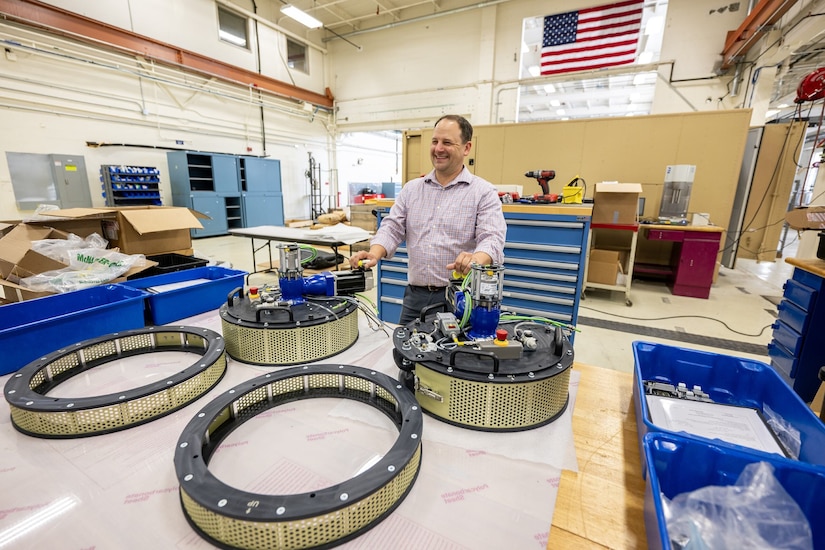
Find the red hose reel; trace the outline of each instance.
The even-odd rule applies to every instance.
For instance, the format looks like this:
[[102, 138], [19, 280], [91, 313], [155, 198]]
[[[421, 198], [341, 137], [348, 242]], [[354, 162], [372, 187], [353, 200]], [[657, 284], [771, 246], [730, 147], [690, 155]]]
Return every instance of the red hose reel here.
[[825, 97], [825, 67], [812, 71], [802, 79], [797, 89], [797, 96], [794, 102], [800, 104], [809, 101], [815, 101]]

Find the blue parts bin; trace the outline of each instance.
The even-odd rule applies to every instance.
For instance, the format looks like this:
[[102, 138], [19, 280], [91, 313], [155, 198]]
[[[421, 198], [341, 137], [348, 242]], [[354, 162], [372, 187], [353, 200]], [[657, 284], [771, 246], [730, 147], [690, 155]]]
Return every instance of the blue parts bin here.
[[[632, 344], [635, 363], [634, 372], [633, 395], [641, 455], [644, 462], [643, 437], [650, 432], [674, 433], [651, 422], [643, 385], [644, 381], [652, 381], [675, 385], [683, 383], [689, 388], [699, 386], [714, 402], [754, 408], [761, 412], [767, 407], [800, 432], [801, 446], [799, 452], [799, 461], [818, 466], [825, 466], [825, 425], [810, 408], [776, 372], [770, 365], [754, 360], [698, 350], [637, 341]], [[678, 434], [721, 446], [752, 453], [767, 460], [791, 460], [767, 453], [733, 444], [678, 432]]]
[[[165, 324], [219, 308], [227, 300], [227, 296], [236, 288], [244, 286], [244, 279], [248, 272], [213, 266], [206, 266], [126, 281], [120, 285], [146, 291], [147, 323], [157, 325]], [[188, 286], [181, 286], [163, 291], [162, 286], [193, 282]], [[162, 291], [154, 292], [155, 288]]]
[[109, 284], [62, 294], [58, 294], [0, 306], [0, 375], [15, 372], [32, 361], [52, 351], [79, 341], [117, 331], [144, 327], [144, 299], [148, 294], [143, 290], [115, 284]]
[[[66, 438], [90, 436], [122, 430], [154, 420], [185, 406], [207, 392], [219, 382], [226, 370], [225, 346], [221, 335], [204, 327], [164, 326], [122, 331], [86, 340], [53, 352], [27, 365], [6, 382], [4, 394], [10, 408], [12, 423], [17, 430], [28, 435], [47, 438]], [[87, 397], [49, 397], [48, 392], [72, 377], [109, 362], [137, 355], [168, 351], [193, 353], [200, 356], [195, 363], [174, 374], [140, 387], [106, 395]]]
[[679, 494], [693, 491], [708, 486], [727, 486], [735, 484], [746, 465], [757, 462], [766, 462], [773, 467], [773, 474], [781, 486], [796, 503], [809, 521], [814, 549], [825, 549], [825, 527], [823, 501], [825, 490], [825, 469], [771, 455], [758, 456], [753, 453], [739, 451], [728, 446], [708, 444], [697, 439], [662, 433], [648, 433], [643, 440], [643, 456], [647, 466], [644, 506], [644, 516], [648, 548], [653, 550], [679, 548], [672, 544], [668, 535], [662, 495], [670, 500]]

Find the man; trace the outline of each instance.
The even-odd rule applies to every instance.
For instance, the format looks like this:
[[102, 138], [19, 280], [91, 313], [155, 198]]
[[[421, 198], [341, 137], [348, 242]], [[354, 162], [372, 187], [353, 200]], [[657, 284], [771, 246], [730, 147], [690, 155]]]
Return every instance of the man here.
[[367, 268], [374, 267], [381, 258], [391, 258], [400, 244], [406, 240], [409, 259], [408, 284], [405, 290], [400, 324], [407, 324], [419, 316], [421, 310], [427, 306], [445, 301], [445, 290], [454, 271], [466, 276], [472, 263], [502, 265], [506, 226], [496, 188], [490, 183], [472, 174], [464, 165], [464, 159], [469, 155], [472, 145], [473, 130], [471, 124], [461, 116], [445, 115], [435, 123], [430, 150], [433, 170], [423, 177], [412, 180], [401, 189], [388, 216], [383, 219], [368, 251], [361, 251], [352, 255], [349, 263]]

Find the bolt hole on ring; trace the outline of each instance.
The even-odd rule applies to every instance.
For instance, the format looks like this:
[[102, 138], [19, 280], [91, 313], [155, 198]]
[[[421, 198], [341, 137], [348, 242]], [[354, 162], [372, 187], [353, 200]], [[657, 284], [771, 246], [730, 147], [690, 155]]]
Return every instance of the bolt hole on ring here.
[[[223, 337], [214, 331], [200, 327], [178, 326], [153, 326], [109, 334], [77, 343], [58, 350], [33, 361], [11, 376], [4, 387], [4, 395], [10, 407], [12, 423], [17, 430], [31, 436], [47, 438], [71, 438], [98, 435], [122, 430], [148, 422], [169, 414], [202, 396], [217, 384], [226, 372], [226, 357]], [[60, 384], [95, 367], [124, 358], [168, 351], [193, 353], [200, 356], [196, 363], [172, 375], [146, 385], [105, 395], [73, 398], [49, 397], [48, 393]]]
[[[420, 408], [413, 395], [399, 383], [383, 373], [351, 365], [321, 364], [291, 367], [247, 381], [220, 395], [200, 411], [185, 427], [175, 450], [174, 463], [179, 484], [181, 505], [186, 519], [200, 536], [221, 548], [262, 549], [288, 549], [331, 548], [359, 536], [387, 517], [409, 493], [420, 470], [423, 420]], [[383, 457], [353, 478], [319, 490], [287, 495], [258, 494], [234, 488], [220, 481], [208, 468], [209, 460], [223, 439], [245, 422], [265, 411], [281, 404], [307, 398], [337, 398], [350, 399], [372, 406], [386, 415], [398, 429], [398, 438]]]

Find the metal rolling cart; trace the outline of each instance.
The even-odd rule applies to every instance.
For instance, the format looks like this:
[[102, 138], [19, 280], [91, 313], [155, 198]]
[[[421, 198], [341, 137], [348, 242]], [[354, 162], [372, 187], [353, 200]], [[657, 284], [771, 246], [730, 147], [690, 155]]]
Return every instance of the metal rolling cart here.
[[[581, 298], [584, 299], [586, 290], [590, 288], [609, 290], [624, 291], [625, 295], [625, 302], [628, 307], [633, 306], [630, 296], [639, 227], [639, 223], [625, 224], [591, 223], [590, 237], [588, 241], [587, 257], [584, 280], [582, 284], [582, 291]], [[617, 258], [622, 266], [624, 277], [623, 284], [589, 281], [589, 275], [591, 258], [594, 248], [598, 248], [597, 237], [600, 233], [611, 234], [614, 238], [607, 239], [612, 246], [607, 250], [617, 253]], [[621, 251], [626, 251], [627, 255], [626, 261], [621, 262]], [[619, 241], [621, 250], [615, 245]]]

